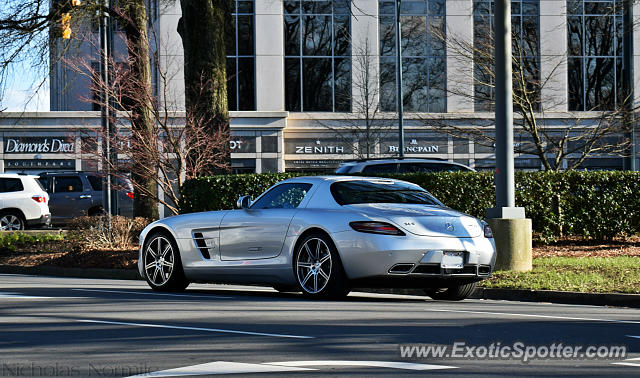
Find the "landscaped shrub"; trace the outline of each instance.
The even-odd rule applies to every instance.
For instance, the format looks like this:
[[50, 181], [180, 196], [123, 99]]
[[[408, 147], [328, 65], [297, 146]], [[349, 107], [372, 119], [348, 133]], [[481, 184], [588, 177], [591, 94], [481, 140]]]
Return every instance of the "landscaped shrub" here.
[[146, 225], [150, 223], [147, 219], [141, 217], [137, 217], [133, 219], [122, 216], [111, 216], [111, 232], [108, 231], [107, 216], [84, 216], [75, 218], [68, 225], [69, 229], [70, 239], [78, 243], [81, 250], [86, 251], [97, 249], [129, 249], [137, 245], [139, 236]]
[[0, 234], [0, 249], [7, 249], [11, 251], [14, 251], [20, 247], [27, 245], [40, 245], [44, 243], [60, 241], [65, 239], [65, 235], [62, 233], [42, 233], [34, 234], [16, 231], [4, 232]]
[[[525, 208], [527, 217], [532, 219], [534, 232], [543, 238], [551, 238], [562, 235], [576, 235], [601, 239], [640, 233], [640, 174], [636, 172], [516, 172], [516, 205]], [[227, 175], [199, 178], [187, 181], [181, 189], [182, 196], [180, 206], [182, 213], [211, 210], [232, 209], [241, 194], [251, 195], [255, 198], [270, 186], [284, 179], [302, 175], [293, 173], [257, 174]], [[495, 202], [495, 188], [492, 172], [444, 172], [440, 173], [419, 173], [385, 176], [400, 179], [419, 184], [451, 208], [482, 218], [487, 208], [493, 207]]]

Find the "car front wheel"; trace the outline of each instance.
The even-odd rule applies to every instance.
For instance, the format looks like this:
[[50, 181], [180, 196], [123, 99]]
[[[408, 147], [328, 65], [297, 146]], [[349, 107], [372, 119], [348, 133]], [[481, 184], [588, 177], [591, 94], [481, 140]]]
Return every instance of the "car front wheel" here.
[[326, 235], [319, 233], [314, 233], [306, 237], [299, 243], [295, 253], [294, 268], [297, 281], [300, 290], [305, 295], [311, 297], [332, 297], [336, 298], [346, 296], [350, 291], [340, 258], [335, 247], [330, 239]]
[[188, 286], [189, 282], [187, 281], [182, 268], [179, 251], [175, 242], [172, 237], [164, 233], [156, 233], [148, 237], [145, 243], [143, 255], [144, 273], [145, 278], [151, 288], [158, 291], [182, 291]]
[[444, 300], [459, 301], [468, 298], [476, 290], [477, 282], [470, 283], [461, 285], [456, 285], [445, 288], [430, 288], [424, 290], [426, 294], [435, 300]]

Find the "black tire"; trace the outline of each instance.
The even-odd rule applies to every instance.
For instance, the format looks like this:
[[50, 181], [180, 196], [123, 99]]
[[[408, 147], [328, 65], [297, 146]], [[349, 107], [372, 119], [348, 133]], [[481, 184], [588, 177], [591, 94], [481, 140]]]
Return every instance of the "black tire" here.
[[5, 231], [17, 231], [25, 229], [25, 221], [23, 215], [17, 211], [13, 211], [9, 210], [10, 211], [4, 211], [0, 213], [0, 230]]
[[162, 232], [155, 232], [148, 236], [145, 241], [142, 255], [144, 276], [147, 282], [152, 289], [158, 291], [184, 291], [189, 284], [185, 276], [182, 265], [179, 251], [174, 239], [166, 233]]
[[92, 208], [91, 208], [87, 211], [87, 215], [91, 217], [92, 216], [100, 216], [105, 215], [105, 212], [103, 207], [101, 206], [97, 206]]
[[433, 299], [436, 300], [442, 300], [459, 301], [468, 298], [475, 290], [478, 282], [473, 282], [467, 284], [452, 286], [446, 288], [424, 289], [425, 293]]
[[345, 297], [351, 291], [337, 250], [332, 241], [328, 236], [322, 233], [313, 233], [308, 235], [297, 244], [294, 254], [293, 267], [297, 283], [297, 290], [302, 292], [305, 296], [313, 298], [338, 298]]

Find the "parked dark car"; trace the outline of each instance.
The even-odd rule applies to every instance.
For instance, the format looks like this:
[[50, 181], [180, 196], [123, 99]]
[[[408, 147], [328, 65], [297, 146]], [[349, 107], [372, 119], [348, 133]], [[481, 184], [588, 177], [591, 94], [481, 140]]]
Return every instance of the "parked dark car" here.
[[444, 160], [415, 158], [390, 158], [386, 159], [366, 159], [343, 162], [334, 173], [343, 174], [378, 174], [387, 173], [391, 174], [402, 173], [431, 172], [440, 172], [475, 171], [474, 169], [459, 163]]
[[[49, 194], [50, 199], [49, 206], [51, 212], [53, 224], [64, 224], [74, 218], [87, 215], [91, 216], [103, 213], [103, 197], [104, 181], [102, 176], [96, 172], [44, 172], [39, 175], [41, 184]], [[133, 186], [130, 180], [124, 177], [118, 177], [113, 187], [117, 194], [117, 214], [129, 217], [133, 216]]]

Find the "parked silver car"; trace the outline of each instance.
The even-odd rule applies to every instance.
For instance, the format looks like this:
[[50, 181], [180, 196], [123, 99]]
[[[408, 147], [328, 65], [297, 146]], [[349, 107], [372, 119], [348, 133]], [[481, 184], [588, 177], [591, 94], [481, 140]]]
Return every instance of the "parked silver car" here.
[[472, 293], [476, 282], [490, 276], [495, 260], [495, 245], [489, 226], [483, 221], [448, 208], [419, 186], [399, 180], [334, 176], [290, 178], [273, 186], [251, 203], [247, 195], [238, 200], [238, 210], [213, 211], [175, 216], [152, 223], [141, 234], [138, 271], [154, 290], [182, 290], [191, 282], [245, 283], [269, 285], [281, 291], [299, 291], [310, 297], [345, 296], [352, 287], [391, 286], [423, 288], [434, 298], [460, 300]]

